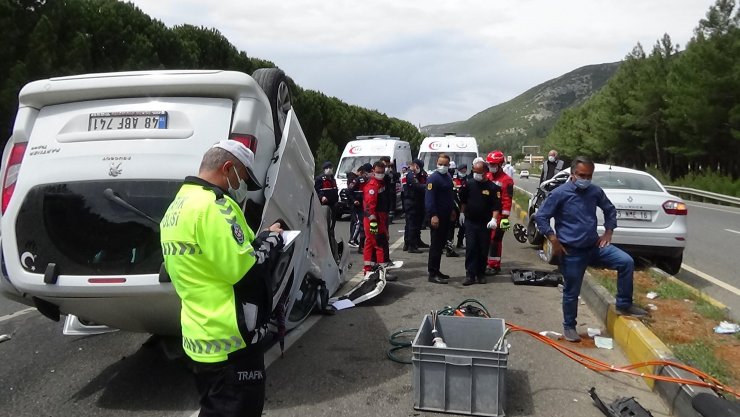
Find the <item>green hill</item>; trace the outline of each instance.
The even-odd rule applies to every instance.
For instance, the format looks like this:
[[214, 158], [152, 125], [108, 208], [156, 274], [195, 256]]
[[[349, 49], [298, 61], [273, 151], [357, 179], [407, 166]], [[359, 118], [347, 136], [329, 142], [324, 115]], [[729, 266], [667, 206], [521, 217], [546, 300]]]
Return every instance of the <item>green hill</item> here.
[[424, 126], [420, 130], [425, 134], [439, 134], [447, 132], [460, 132], [469, 133], [478, 138], [482, 149], [490, 147], [502, 147], [512, 151], [524, 144], [535, 144], [541, 142], [558, 119], [563, 110], [579, 105], [601, 88], [621, 64], [618, 62], [585, 66], [534, 87], [513, 99], [482, 111], [467, 120], [445, 124]]

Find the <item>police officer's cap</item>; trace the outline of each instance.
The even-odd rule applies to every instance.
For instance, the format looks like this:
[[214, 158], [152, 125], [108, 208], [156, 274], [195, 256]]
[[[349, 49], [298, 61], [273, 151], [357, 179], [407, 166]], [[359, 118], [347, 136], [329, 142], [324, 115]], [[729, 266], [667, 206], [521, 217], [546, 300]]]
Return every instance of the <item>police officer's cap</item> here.
[[333, 164], [329, 161], [325, 161], [322, 165], [322, 169], [332, 168], [333, 166]]
[[458, 168], [460, 170], [469, 168], [468, 167], [466, 163], [465, 163], [461, 164], [460, 165]]
[[420, 159], [414, 159], [413, 162], [414, 164], [418, 165], [420, 169], [423, 169], [424, 167], [424, 162]]
[[359, 170], [363, 172], [371, 172], [373, 169], [372, 165], [370, 163], [366, 163], [361, 166], [360, 166]]
[[235, 140], [222, 140], [213, 145], [214, 148], [224, 149], [240, 161], [245, 167], [249, 177], [245, 179], [248, 186], [248, 190], [255, 191], [262, 188], [253, 171], [254, 163], [254, 154], [246, 145], [239, 141]]

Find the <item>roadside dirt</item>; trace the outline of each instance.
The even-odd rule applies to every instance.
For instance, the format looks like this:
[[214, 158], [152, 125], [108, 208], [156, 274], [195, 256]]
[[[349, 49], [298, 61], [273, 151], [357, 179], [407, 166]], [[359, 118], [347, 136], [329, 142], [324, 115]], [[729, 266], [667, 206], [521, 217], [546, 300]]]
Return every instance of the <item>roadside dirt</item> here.
[[[694, 309], [697, 302], [696, 297], [681, 299], [659, 298], [651, 299], [646, 298], [647, 292], [656, 290], [660, 284], [648, 273], [644, 271], [636, 271], [634, 275], [634, 293], [635, 303], [647, 309], [650, 313], [648, 318], [642, 320], [661, 340], [671, 348], [701, 341], [711, 350], [711, 354], [722, 362], [722, 366], [730, 377], [726, 382], [737, 390], [740, 386], [740, 340], [736, 335], [718, 334], [714, 333], [714, 327], [718, 325], [720, 321], [704, 317]], [[597, 275], [616, 281], [616, 272], [608, 270], [596, 270]], [[648, 307], [649, 304], [655, 305], [655, 309]]]

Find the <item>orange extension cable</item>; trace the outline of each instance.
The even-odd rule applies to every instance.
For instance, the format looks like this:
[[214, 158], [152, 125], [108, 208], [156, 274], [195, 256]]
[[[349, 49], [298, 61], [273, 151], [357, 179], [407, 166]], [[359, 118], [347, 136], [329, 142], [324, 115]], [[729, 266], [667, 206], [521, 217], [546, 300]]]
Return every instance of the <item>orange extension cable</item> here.
[[[598, 372], [619, 372], [640, 377], [649, 378], [658, 381], [663, 381], [698, 386], [726, 392], [740, 398], [740, 392], [736, 391], [725, 385], [715, 378], [699, 370], [686, 365], [670, 361], [661, 360], [636, 363], [620, 367], [608, 364], [579, 352], [538, 333], [536, 331], [515, 325], [507, 322], [506, 324], [510, 332], [523, 332], [544, 343], [591, 370]], [[700, 378], [702, 381], [671, 377], [635, 371], [634, 369], [643, 368], [649, 366], [662, 366], [672, 366], [688, 372]]]

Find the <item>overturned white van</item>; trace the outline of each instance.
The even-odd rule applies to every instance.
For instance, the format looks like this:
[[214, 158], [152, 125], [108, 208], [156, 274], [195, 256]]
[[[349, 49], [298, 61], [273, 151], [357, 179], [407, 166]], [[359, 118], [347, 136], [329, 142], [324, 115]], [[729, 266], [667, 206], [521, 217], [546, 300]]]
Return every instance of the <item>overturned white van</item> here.
[[0, 291], [7, 297], [37, 307], [45, 316], [58, 320], [60, 315], [77, 316], [82, 323], [166, 335], [179, 335], [179, 300], [162, 265], [158, 223], [186, 175], [196, 175], [203, 153], [218, 140], [237, 137], [249, 143], [256, 156], [255, 172], [264, 189], [250, 193], [244, 207], [249, 226], [256, 231], [277, 219], [283, 219], [290, 229], [302, 231], [293, 246], [279, 258], [273, 277], [273, 308], [283, 316], [274, 318], [293, 328], [341, 285], [347, 258], [341, 244], [336, 244], [328, 229], [329, 211], [316, 200], [312, 176], [314, 160], [292, 106], [286, 75], [279, 69], [259, 69], [252, 76], [234, 71], [163, 71], [92, 74], [35, 81], [22, 88], [13, 133], [3, 152], [1, 175], [3, 181]]

